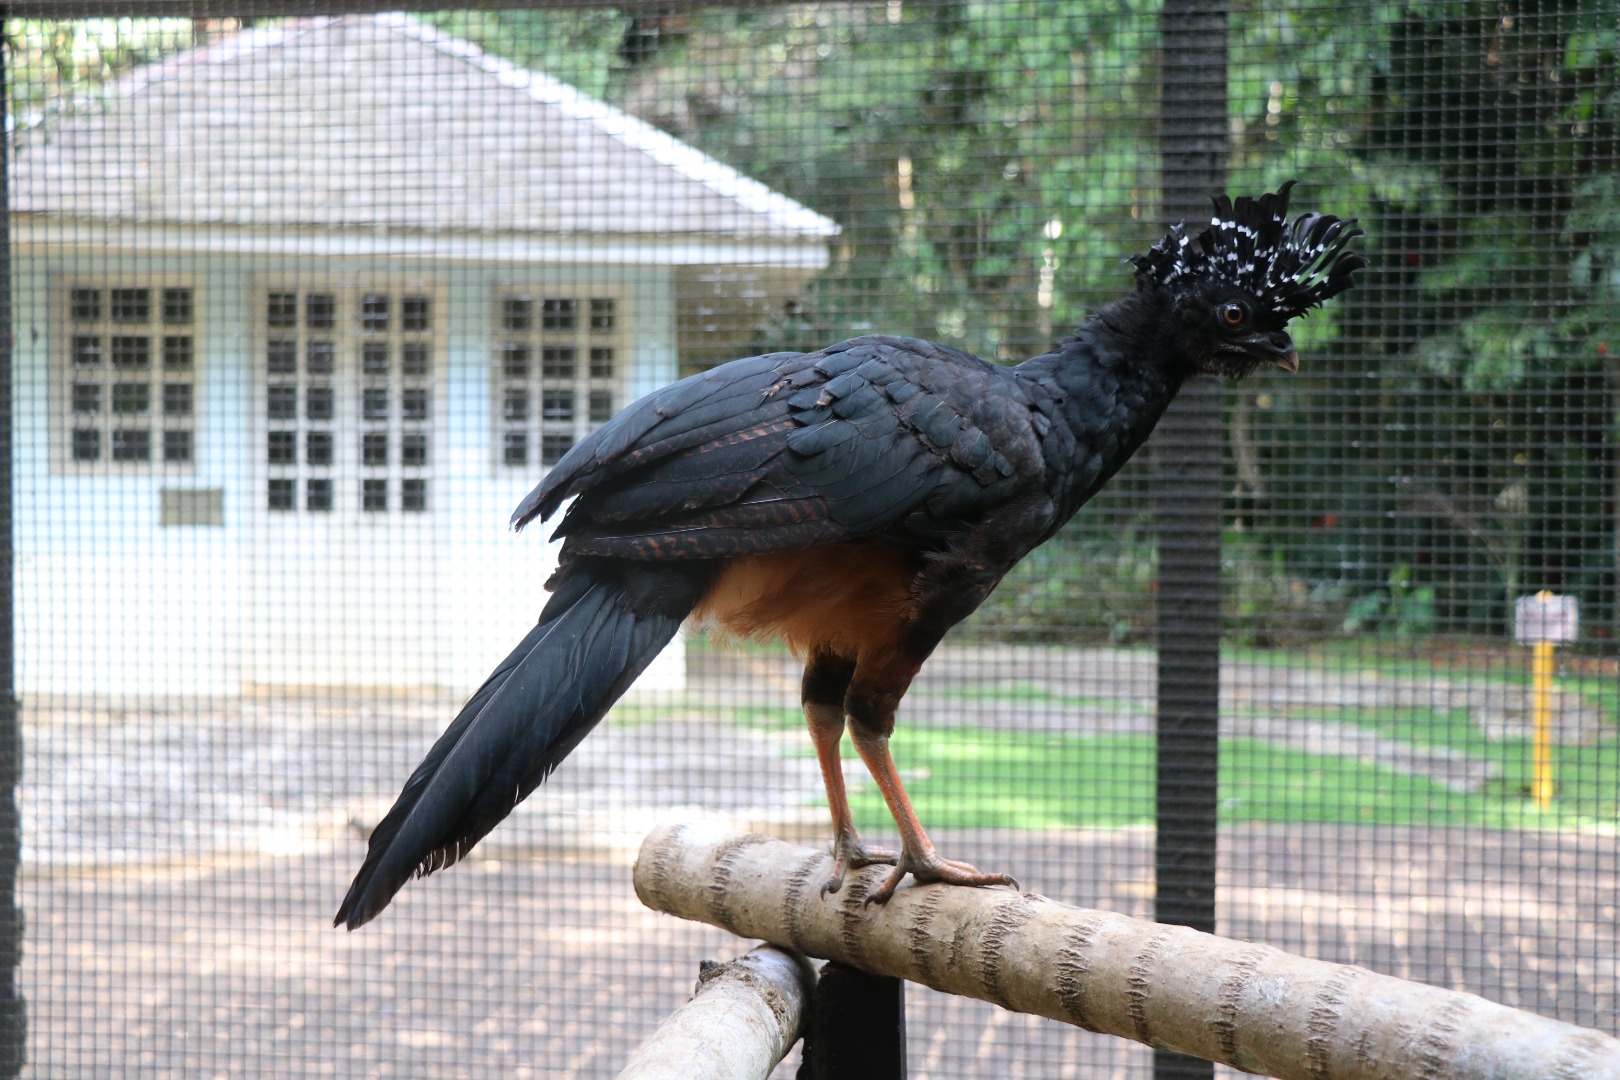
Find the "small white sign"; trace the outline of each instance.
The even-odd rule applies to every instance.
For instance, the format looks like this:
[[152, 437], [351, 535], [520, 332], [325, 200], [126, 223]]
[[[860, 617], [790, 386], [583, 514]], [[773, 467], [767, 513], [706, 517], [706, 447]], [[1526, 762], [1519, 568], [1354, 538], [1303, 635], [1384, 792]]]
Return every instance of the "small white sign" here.
[[1578, 602], [1574, 596], [1558, 595], [1544, 591], [1531, 596], [1519, 597], [1515, 609], [1515, 640], [1520, 644], [1534, 644], [1540, 642], [1559, 644], [1575, 641], [1578, 636], [1579, 625]]

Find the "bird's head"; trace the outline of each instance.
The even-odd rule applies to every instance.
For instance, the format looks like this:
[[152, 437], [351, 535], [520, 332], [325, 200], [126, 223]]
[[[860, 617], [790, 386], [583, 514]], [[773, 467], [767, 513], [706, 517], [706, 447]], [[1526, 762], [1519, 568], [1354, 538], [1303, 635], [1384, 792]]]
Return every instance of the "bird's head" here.
[[1217, 196], [1210, 226], [1194, 236], [1179, 224], [1145, 254], [1132, 257], [1139, 292], [1154, 291], [1168, 297], [1179, 338], [1191, 344], [1187, 351], [1197, 373], [1242, 379], [1262, 363], [1274, 364], [1293, 374], [1298, 368], [1298, 354], [1286, 330], [1288, 322], [1352, 286], [1351, 273], [1367, 265], [1367, 259], [1347, 247], [1362, 232], [1353, 221], [1309, 212], [1289, 221], [1286, 207], [1294, 180], [1259, 198]]

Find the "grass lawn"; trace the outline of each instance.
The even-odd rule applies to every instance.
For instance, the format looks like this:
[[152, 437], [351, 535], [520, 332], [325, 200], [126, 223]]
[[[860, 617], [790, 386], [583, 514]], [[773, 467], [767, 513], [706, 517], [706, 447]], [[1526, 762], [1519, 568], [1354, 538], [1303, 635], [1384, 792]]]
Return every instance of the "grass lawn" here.
[[[1500, 797], [1519, 797], [1529, 790], [1531, 779], [1531, 743], [1527, 740], [1492, 741], [1484, 737], [1464, 710], [1388, 709], [1322, 710], [1313, 715], [1315, 719], [1350, 724], [1417, 746], [1444, 748], [1496, 765], [1499, 774], [1486, 785], [1485, 794]], [[1607, 806], [1607, 819], [1614, 822], [1620, 793], [1620, 743], [1611, 734], [1589, 745], [1556, 745], [1551, 748], [1553, 772], [1558, 791], [1556, 803], [1566, 811], [1603, 818]]]
[[[1223, 739], [1219, 772], [1221, 822], [1306, 822], [1534, 829], [1620, 829], [1620, 742], [1611, 729], [1591, 744], [1552, 748], [1557, 797], [1547, 810], [1538, 809], [1529, 798], [1531, 750], [1528, 740], [1489, 741], [1464, 710], [1391, 707], [1295, 709], [1296, 720], [1357, 727], [1417, 748], [1442, 749], [1494, 766], [1494, 776], [1476, 791], [1458, 792], [1431, 779], [1358, 758], [1310, 753], [1254, 739]], [[1152, 735], [997, 731], [907, 723], [903, 714], [892, 747], [919, 814], [931, 828], [994, 827], [1025, 829], [1152, 824], [1154, 804], [1154, 749]], [[1226, 658], [1270, 666], [1349, 669], [1383, 678], [1457, 680], [1506, 686], [1529, 681], [1518, 652], [1500, 649], [1482, 661], [1440, 664], [1407, 655], [1354, 649], [1349, 642], [1343, 648], [1300, 651], [1234, 650]], [[1141, 704], [1104, 697], [1059, 697], [1039, 683], [1001, 682], [994, 685], [958, 687], [950, 693], [964, 701], [1084, 708], [1139, 708]], [[1620, 709], [1620, 683], [1610, 674], [1595, 675], [1561, 671], [1557, 689], [1578, 695], [1612, 719]], [[732, 722], [774, 730], [803, 729], [798, 708], [743, 705], [729, 711]], [[860, 783], [850, 796], [862, 828], [887, 828], [891, 820], [874, 787]], [[811, 755], [807, 737], [798, 752]]]
[[[1223, 649], [1223, 658], [1266, 667], [1372, 671], [1385, 678], [1468, 680], [1522, 686], [1531, 684], [1530, 649], [1518, 646], [1482, 647], [1459, 655], [1430, 655], [1419, 650], [1418, 643], [1390, 644], [1368, 639], [1349, 639], [1302, 649], [1262, 649], [1243, 647]], [[1577, 694], [1611, 718], [1620, 713], [1620, 680], [1611, 668], [1605, 673], [1596, 658], [1569, 650], [1556, 652], [1556, 688], [1562, 692]]]
[[[1344, 757], [1310, 754], [1247, 739], [1223, 740], [1219, 773], [1221, 822], [1314, 822], [1541, 829], [1616, 826], [1620, 749], [1612, 740], [1598, 747], [1562, 748], [1555, 766], [1561, 792], [1548, 811], [1538, 810], [1522, 791], [1528, 784], [1528, 767], [1509, 769], [1479, 792], [1458, 793], [1430, 780]], [[1079, 737], [901, 727], [892, 746], [919, 815], [931, 828], [992, 827], [1039, 829], [1057, 826], [1114, 826], [1152, 823], [1154, 799], [1154, 749], [1151, 735], [1123, 735]], [[874, 788], [864, 785], [852, 794], [852, 804], [862, 828], [887, 827], [889, 816]], [[1527, 760], [1527, 746], [1500, 743], [1504, 759], [1517, 747]]]

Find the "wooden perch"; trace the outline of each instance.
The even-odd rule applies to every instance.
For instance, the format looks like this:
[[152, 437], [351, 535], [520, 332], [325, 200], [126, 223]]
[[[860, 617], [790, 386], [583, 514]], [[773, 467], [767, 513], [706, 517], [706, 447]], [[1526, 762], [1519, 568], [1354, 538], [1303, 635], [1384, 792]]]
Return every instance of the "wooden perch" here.
[[815, 975], [805, 960], [773, 946], [762, 946], [729, 963], [704, 965], [693, 998], [670, 1015], [633, 1054], [618, 1080], [764, 1080], [798, 1039]]
[[843, 891], [823, 898], [819, 889], [830, 873], [830, 856], [760, 836], [680, 823], [656, 829], [643, 844], [633, 873], [637, 894], [651, 908], [866, 970], [1227, 1064], [1287, 1080], [1466, 1080], [1620, 1080], [1620, 1039], [1458, 993], [1285, 953], [1274, 948], [1063, 904], [1018, 891], [936, 886], [902, 888], [885, 907], [865, 907], [863, 900], [889, 870], [879, 866], [851, 876]]

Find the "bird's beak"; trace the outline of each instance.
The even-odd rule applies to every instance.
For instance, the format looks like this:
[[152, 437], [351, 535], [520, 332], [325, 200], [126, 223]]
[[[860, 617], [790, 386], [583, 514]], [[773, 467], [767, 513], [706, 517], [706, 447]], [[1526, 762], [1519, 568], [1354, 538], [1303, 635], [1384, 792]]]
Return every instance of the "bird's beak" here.
[[1290, 337], [1285, 331], [1279, 330], [1254, 334], [1247, 343], [1252, 354], [1280, 368], [1290, 374], [1297, 374], [1299, 366], [1299, 355]]

